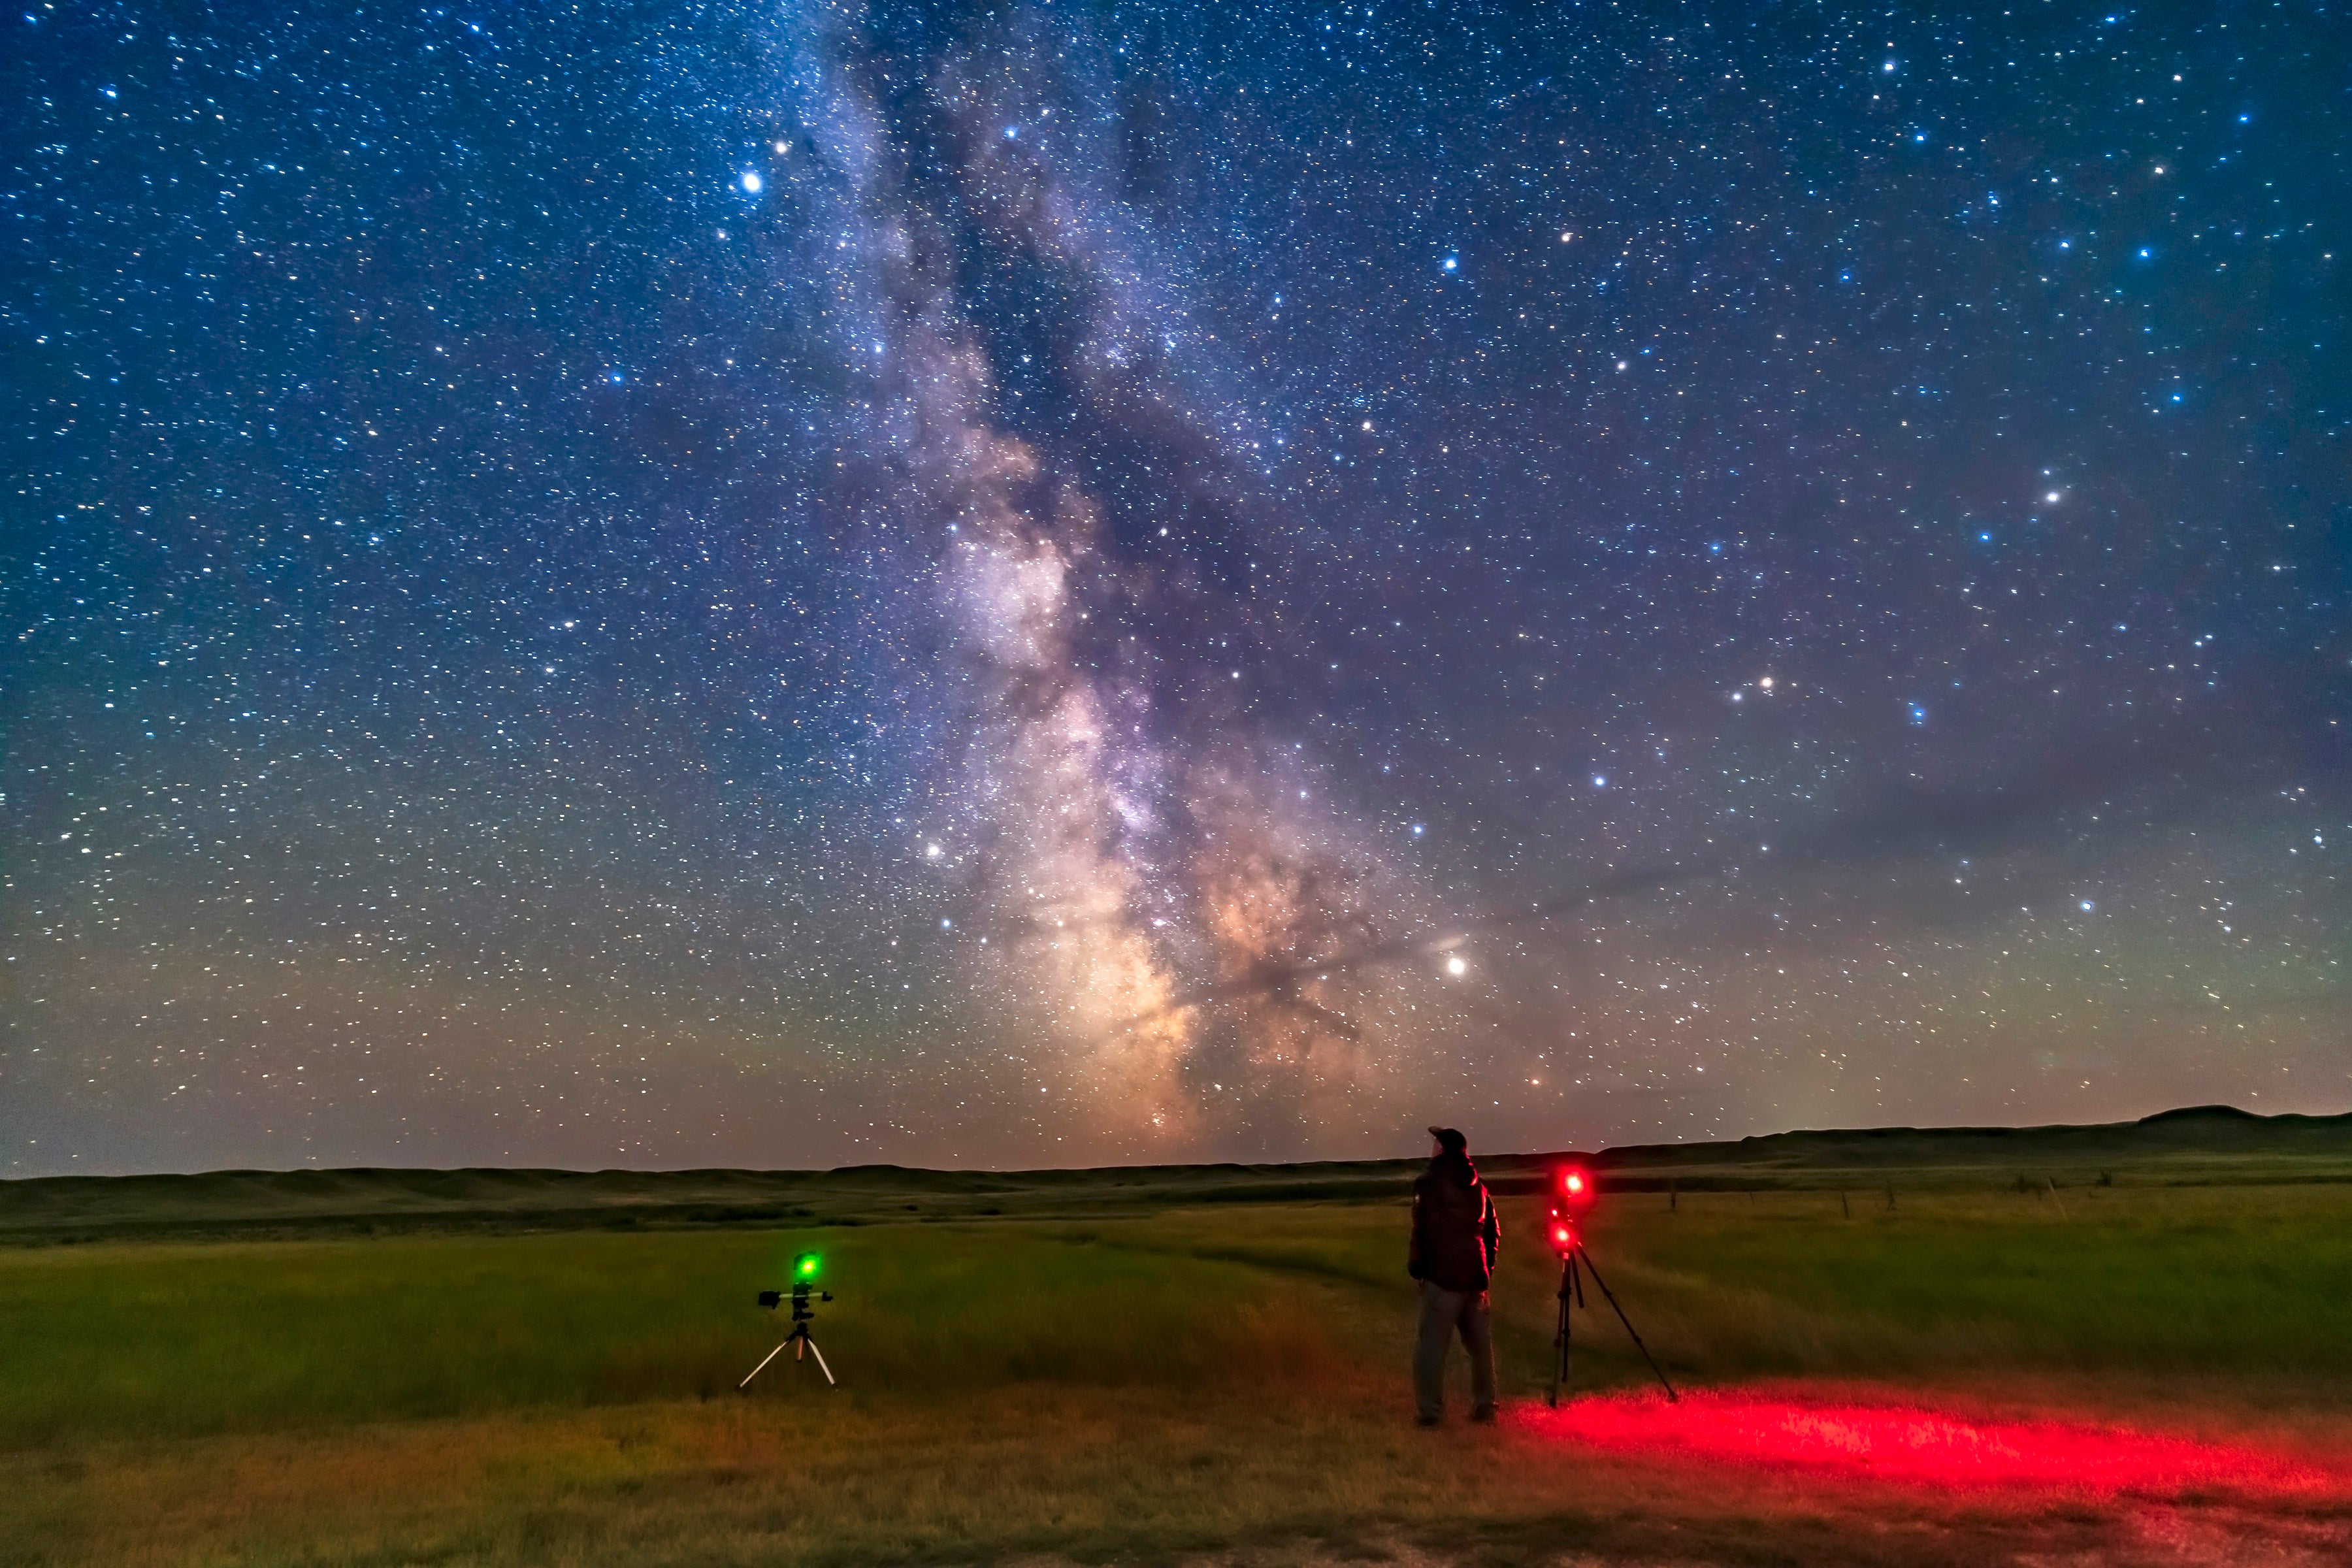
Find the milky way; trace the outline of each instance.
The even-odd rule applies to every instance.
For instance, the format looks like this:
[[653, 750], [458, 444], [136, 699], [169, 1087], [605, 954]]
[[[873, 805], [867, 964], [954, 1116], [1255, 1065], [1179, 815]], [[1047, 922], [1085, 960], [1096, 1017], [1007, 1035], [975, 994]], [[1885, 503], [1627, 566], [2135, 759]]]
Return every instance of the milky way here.
[[1402, 1153], [1441, 1118], [1490, 1148], [1727, 1136], [1797, 1125], [2112, 1119], [2191, 1100], [2338, 1110], [2352, 1094], [2344, 854], [2352, 573], [2346, 29], [2325, 5], [1887, 18], [1818, 8], [1437, 5], [680, 6], [26, 10], [7, 24], [5, 665], [0, 665], [0, 1173], [312, 1163], [1010, 1164]]

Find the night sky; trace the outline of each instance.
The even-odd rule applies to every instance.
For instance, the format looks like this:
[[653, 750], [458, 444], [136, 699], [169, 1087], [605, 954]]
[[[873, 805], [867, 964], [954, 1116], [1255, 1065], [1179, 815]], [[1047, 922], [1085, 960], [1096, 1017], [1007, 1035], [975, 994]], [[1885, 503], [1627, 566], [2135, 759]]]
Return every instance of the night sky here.
[[1797, 1126], [2111, 1120], [2195, 1101], [2332, 1112], [2352, 1105], [2352, 16], [2324, 4], [1855, 10], [1816, 5], [451, 4], [21, 6], [0, 52], [0, 1174], [324, 1164], [1037, 1164], [1412, 1154], [1443, 1120], [1486, 1150], [1731, 1136]]

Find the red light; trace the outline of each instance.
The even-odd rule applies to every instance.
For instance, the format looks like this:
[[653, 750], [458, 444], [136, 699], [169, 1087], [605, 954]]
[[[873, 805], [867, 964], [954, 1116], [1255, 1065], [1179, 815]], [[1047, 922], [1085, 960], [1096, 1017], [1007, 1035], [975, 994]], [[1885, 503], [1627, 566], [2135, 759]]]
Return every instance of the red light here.
[[1584, 1181], [1580, 1173], [1571, 1172], [1565, 1177], [1564, 1185], [1570, 1194], [1580, 1194], [1584, 1189]]
[[1763, 1469], [1810, 1470], [1931, 1489], [2024, 1488], [2111, 1494], [2119, 1490], [2167, 1495], [2187, 1489], [2221, 1489], [2255, 1497], [2343, 1496], [2344, 1473], [2255, 1443], [2220, 1441], [2054, 1418], [1990, 1419], [1934, 1410], [1895, 1397], [1883, 1404], [1801, 1394], [1789, 1398], [1762, 1390], [1688, 1394], [1678, 1406], [1647, 1394], [1600, 1395], [1580, 1399], [1555, 1413], [1530, 1409], [1528, 1422], [1538, 1432], [1596, 1448]]
[[1556, 1191], [1560, 1206], [1580, 1210], [1591, 1205], [1597, 1195], [1596, 1186], [1591, 1177], [1580, 1167], [1564, 1167], [1556, 1173]]

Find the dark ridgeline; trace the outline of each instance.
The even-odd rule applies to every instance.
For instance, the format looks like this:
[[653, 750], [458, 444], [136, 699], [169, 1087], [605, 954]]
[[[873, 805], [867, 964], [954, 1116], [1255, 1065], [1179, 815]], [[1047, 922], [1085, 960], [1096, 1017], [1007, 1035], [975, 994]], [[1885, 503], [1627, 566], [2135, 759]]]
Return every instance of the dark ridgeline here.
[[[520, 1230], [906, 1223], [1014, 1215], [1086, 1216], [1204, 1204], [1401, 1201], [1424, 1162], [1417, 1160], [1118, 1167], [1013, 1172], [940, 1171], [874, 1164], [824, 1171], [697, 1170], [663, 1172], [521, 1169], [366, 1169], [44, 1178], [0, 1182], [0, 1243], [39, 1244], [121, 1237], [353, 1234], [453, 1229]], [[1901, 1180], [1906, 1189], [2009, 1187], [2021, 1166], [2071, 1185], [2132, 1184], [2134, 1180], [2184, 1184], [2352, 1179], [2352, 1116], [2256, 1115], [2227, 1106], [2172, 1110], [2132, 1122], [2076, 1126], [1801, 1131], [1717, 1142], [1488, 1155], [1479, 1168], [1498, 1196], [1540, 1193], [1552, 1168], [1571, 1157], [1593, 1170], [1602, 1191], [1665, 1193], [1835, 1189]]]

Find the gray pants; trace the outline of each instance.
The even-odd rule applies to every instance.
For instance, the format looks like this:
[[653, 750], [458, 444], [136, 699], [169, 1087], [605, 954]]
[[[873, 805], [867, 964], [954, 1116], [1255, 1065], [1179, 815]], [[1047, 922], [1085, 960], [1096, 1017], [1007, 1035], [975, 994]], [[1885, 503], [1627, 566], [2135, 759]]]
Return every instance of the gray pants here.
[[1414, 1391], [1420, 1416], [1433, 1419], [1442, 1415], [1444, 1372], [1450, 1340], [1457, 1329], [1469, 1357], [1472, 1371], [1474, 1414], [1491, 1414], [1496, 1405], [1496, 1388], [1490, 1303], [1486, 1292], [1448, 1291], [1424, 1280], [1421, 1286], [1421, 1311], [1413, 1366]]

